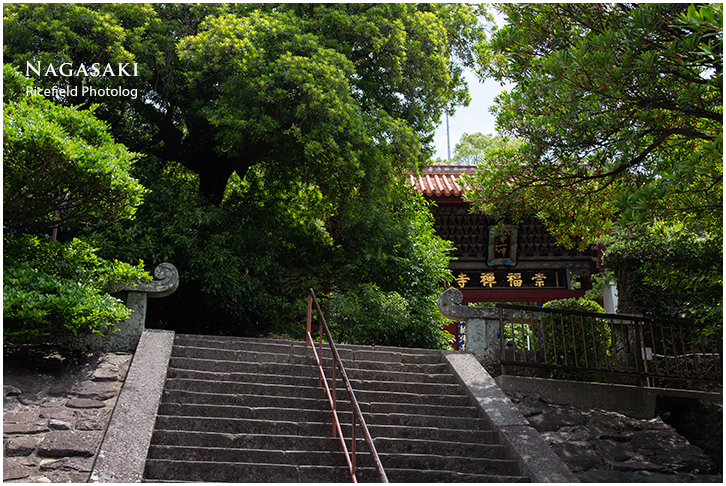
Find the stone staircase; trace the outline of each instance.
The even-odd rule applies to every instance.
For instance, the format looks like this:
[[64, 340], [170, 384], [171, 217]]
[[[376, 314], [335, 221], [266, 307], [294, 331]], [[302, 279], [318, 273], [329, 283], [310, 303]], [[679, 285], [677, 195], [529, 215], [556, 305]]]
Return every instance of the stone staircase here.
[[[175, 336], [165, 385], [146, 462], [144, 480], [148, 482], [184, 481], [229, 482], [350, 482], [350, 477], [339, 440], [332, 437], [332, 415], [323, 388], [318, 387], [318, 374], [311, 351], [304, 342], [184, 335]], [[440, 351], [413, 349], [338, 345], [338, 349], [390, 482], [521, 482], [530, 480], [508, 453], [451, 372]], [[379, 479], [358, 429], [357, 480], [376, 483]], [[345, 389], [338, 381], [338, 409], [345, 437], [350, 437], [351, 409]], [[329, 376], [330, 352], [324, 349], [324, 359]]]

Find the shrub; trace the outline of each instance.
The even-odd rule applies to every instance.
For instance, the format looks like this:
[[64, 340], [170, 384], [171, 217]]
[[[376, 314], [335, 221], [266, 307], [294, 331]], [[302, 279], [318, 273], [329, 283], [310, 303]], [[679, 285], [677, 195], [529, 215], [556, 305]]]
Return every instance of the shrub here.
[[664, 318], [687, 319], [707, 326], [714, 335], [722, 335], [723, 313], [723, 237], [720, 231], [715, 233], [689, 231], [685, 224], [669, 224], [659, 222], [642, 231], [621, 235], [609, 244], [604, 256], [604, 264], [614, 275], [618, 285], [619, 312]]
[[12, 236], [4, 235], [4, 271], [3, 294], [4, 336], [5, 342], [25, 342], [48, 338], [61, 333], [77, 333], [86, 332], [102, 334], [116, 330], [115, 324], [129, 317], [130, 311], [120, 299], [111, 296], [108, 292], [118, 291], [129, 282], [151, 278], [143, 269], [141, 264], [136, 267], [115, 260], [111, 261], [102, 259], [95, 254], [96, 250], [81, 240], [75, 239], [67, 243], [60, 243], [28, 235]]
[[442, 348], [448, 346], [451, 335], [447, 332], [425, 320], [425, 314], [416, 308], [416, 302], [404, 298], [397, 292], [384, 292], [374, 284], [362, 284], [346, 292], [333, 292], [329, 300], [329, 323], [333, 337], [337, 342], [388, 346]]

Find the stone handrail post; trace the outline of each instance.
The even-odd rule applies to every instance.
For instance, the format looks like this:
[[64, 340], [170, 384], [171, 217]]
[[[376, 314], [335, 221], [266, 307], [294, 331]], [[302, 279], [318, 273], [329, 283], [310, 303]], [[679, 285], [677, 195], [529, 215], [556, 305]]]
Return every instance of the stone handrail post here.
[[130, 317], [117, 325], [118, 331], [101, 336], [93, 334], [68, 336], [64, 338], [62, 344], [75, 349], [88, 349], [101, 352], [128, 351], [134, 351], [145, 328], [145, 323], [148, 298], [159, 298], [169, 296], [179, 287], [179, 276], [178, 271], [172, 263], [161, 263], [154, 270], [155, 280], [133, 283], [120, 289], [116, 295], [123, 300], [125, 296], [125, 304], [131, 311]]
[[440, 311], [446, 318], [459, 322], [466, 322], [466, 351], [472, 354], [484, 367], [491, 375], [500, 375], [500, 346], [497, 334], [499, 327], [499, 317], [497, 309], [489, 307], [469, 307], [461, 304], [464, 296], [460, 290], [453, 288], [449, 288], [437, 299], [437, 305]]

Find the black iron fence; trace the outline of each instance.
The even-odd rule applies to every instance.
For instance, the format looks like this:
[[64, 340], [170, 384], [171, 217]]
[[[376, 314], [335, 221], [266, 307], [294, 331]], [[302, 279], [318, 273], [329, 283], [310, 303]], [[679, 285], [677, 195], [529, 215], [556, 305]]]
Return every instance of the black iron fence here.
[[614, 314], [602, 314], [503, 304], [498, 304], [502, 371], [505, 375], [515, 369], [546, 369], [554, 377], [589, 379], [594, 375], [605, 376], [623, 376], [649, 386], [686, 380], [693, 382], [722, 383], [722, 335], [711, 333], [691, 322]]

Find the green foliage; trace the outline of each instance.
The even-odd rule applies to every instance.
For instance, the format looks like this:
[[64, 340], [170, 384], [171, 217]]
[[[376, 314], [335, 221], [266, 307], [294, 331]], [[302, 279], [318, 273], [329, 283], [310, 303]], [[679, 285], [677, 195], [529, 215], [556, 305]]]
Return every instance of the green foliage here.
[[476, 207], [488, 214], [520, 217], [535, 212], [561, 244], [584, 246], [608, 234], [614, 227], [646, 225], [657, 219], [687, 222], [692, 228], [713, 233], [722, 229], [722, 115], [722, 39], [723, 5], [716, 5], [658, 4], [507, 4], [499, 6], [509, 23], [479, 50], [480, 75], [514, 83], [516, 87], [498, 97], [496, 109], [498, 127], [502, 134], [525, 141], [521, 148], [498, 151], [481, 173], [469, 180], [475, 189], [470, 198]]
[[19, 342], [43, 339], [51, 341], [58, 334], [88, 332], [100, 334], [115, 331], [115, 324], [128, 317], [130, 312], [120, 300], [110, 295], [129, 283], [150, 277], [141, 264], [136, 267], [114, 260], [105, 260], [96, 255], [96, 250], [79, 238], [63, 243], [32, 235], [57, 228], [67, 232], [69, 228], [102, 225], [120, 219], [132, 217], [144, 194], [144, 188], [128, 174], [135, 156], [109, 136], [107, 125], [95, 118], [93, 112], [64, 107], [37, 96], [26, 96], [25, 89], [30, 83], [15, 69], [6, 63], [4, 70], [3, 170], [4, 253], [3, 298], [4, 336], [5, 341]]
[[[401, 321], [402, 316], [390, 315], [378, 323], [384, 329], [392, 328], [386, 333], [379, 334], [388, 343], [399, 346], [440, 348], [448, 346], [447, 335], [441, 330], [447, 322], [438, 311], [435, 304], [436, 299], [452, 279], [448, 264], [448, 255], [451, 250], [451, 243], [436, 236], [432, 217], [422, 196], [402, 184], [374, 207], [363, 207], [363, 200], [348, 208], [341, 218], [339, 225], [340, 237], [335, 241], [340, 245], [334, 248], [332, 260], [335, 269], [331, 272], [334, 297], [337, 292], [343, 295], [357, 294], [363, 285], [372, 285], [384, 300], [394, 293], [406, 301], [407, 310], [402, 314], [408, 321], [403, 332], [395, 337], [392, 323]], [[376, 293], [370, 290], [365, 294], [372, 297]], [[369, 322], [364, 328], [369, 329], [373, 325]]]
[[489, 159], [489, 152], [514, 147], [521, 145], [520, 141], [515, 140], [489, 134], [475, 133], [471, 134], [463, 133], [460, 140], [456, 145], [454, 155], [451, 160], [451, 164], [472, 165], [479, 165], [486, 164]]
[[374, 204], [367, 198], [354, 199], [339, 217], [330, 218], [331, 207], [318, 188], [300, 185], [295, 188], [271, 190], [267, 173], [260, 168], [250, 169], [244, 180], [232, 178], [221, 208], [210, 205], [194, 189], [199, 181], [196, 175], [177, 164], [168, 164], [148, 158], [141, 162], [142, 183], [151, 190], [133, 222], [122, 222], [107, 230], [99, 240], [108, 254], [123, 254], [135, 259], [150, 255], [159, 261], [173, 261], [179, 269], [183, 283], [172, 296], [149, 303], [150, 322], [169, 321], [177, 331], [256, 336], [275, 333], [302, 339], [306, 291], [310, 288], [350, 295], [361, 285], [373, 285], [384, 296], [395, 293], [405, 301], [409, 345], [443, 346], [446, 341], [440, 338], [442, 319], [434, 303], [450, 277], [447, 267], [450, 244], [436, 236], [431, 217], [421, 197], [402, 185]]
[[[557, 314], [544, 313], [540, 324], [543, 343], [547, 351], [547, 363], [570, 366], [591, 367], [603, 366], [606, 362], [612, 343], [611, 330], [606, 321], [590, 316], [575, 316], [571, 319], [568, 315], [561, 316]], [[604, 313], [604, 309], [598, 304], [591, 300], [571, 298], [551, 301], [544, 304], [542, 308], [593, 313]], [[553, 371], [552, 378], [594, 380], [596, 376], [591, 373]]]
[[[292, 213], [286, 205], [291, 198], [264, 191], [264, 185], [235, 183], [230, 185], [226, 202], [221, 208], [211, 205], [197, 192], [198, 176], [181, 165], [149, 157], [142, 160], [138, 169], [142, 181], [150, 192], [134, 221], [120, 222], [95, 235], [93, 241], [102, 246], [103, 255], [123, 254], [132, 259], [173, 262], [180, 272], [181, 283], [175, 294], [150, 304], [147, 319], [159, 327], [159, 320], [174, 323], [174, 329], [180, 332], [216, 334], [255, 335], [260, 332], [287, 332], [291, 317], [286, 309], [288, 299], [304, 301], [307, 286], [299, 285], [287, 286], [295, 280], [284, 275], [286, 266], [294, 267], [294, 262], [284, 261], [285, 256], [295, 255], [291, 241], [298, 238]], [[256, 171], [255, 177], [249, 174], [250, 181], [261, 175]], [[300, 245], [300, 257], [305, 256]]]
[[609, 245], [604, 255], [605, 266], [614, 273], [618, 288], [620, 312], [642, 314], [647, 316], [693, 320], [713, 330], [721, 330], [723, 321], [723, 241], [721, 233], [705, 236], [690, 232], [685, 224], [673, 224], [659, 222], [651, 227], [637, 232], [621, 234]]
[[419, 325], [420, 343], [438, 347], [440, 318], [434, 303], [446, 280], [448, 245], [434, 235], [430, 214], [422, 201], [403, 187], [402, 181], [425, 164], [432, 152], [432, 135], [444, 111], [469, 101], [462, 67], [474, 65], [474, 44], [483, 37], [475, 8], [464, 4], [9, 4], [4, 7], [4, 54], [7, 63], [24, 69], [26, 63], [137, 62], [138, 77], [120, 78], [35, 77], [36, 86], [72, 87], [86, 83], [97, 88], [122, 86], [138, 89], [139, 99], [103, 98], [80, 94], [57, 100], [72, 106], [88, 106], [101, 101], [94, 114], [108, 122], [115, 139], [145, 156], [134, 164], [133, 173], [149, 191], [133, 221], [120, 221], [102, 231], [87, 235], [106, 257], [120, 254], [154, 264], [168, 260], [179, 268], [182, 283], [174, 295], [150, 304], [148, 322], [184, 331], [244, 335], [285, 334], [301, 338], [306, 288], [345, 294], [360, 285], [374, 285], [385, 296], [399, 294], [406, 302], [411, 322]]
[[128, 152], [124, 146], [115, 143], [109, 134], [107, 125], [94, 117], [92, 111], [83, 111], [60, 106], [39, 97], [19, 95], [18, 91], [25, 85], [23, 76], [8, 65], [4, 65], [4, 73], [6, 98], [3, 107], [3, 199], [4, 225], [15, 230], [28, 231], [60, 226], [67, 227], [102, 224], [112, 220], [131, 217], [142, 200], [144, 189], [128, 172], [136, 155]]
[[[200, 189], [214, 204], [220, 204], [229, 175], [236, 171], [242, 179], [252, 165], [271, 165], [282, 182], [302, 180], [319, 185], [328, 194], [360, 184], [361, 178], [371, 169], [392, 171], [399, 175], [418, 168], [432, 153], [432, 135], [445, 109], [469, 102], [462, 68], [473, 64], [473, 45], [483, 37], [475, 8], [467, 5], [359, 4], [16, 4], [4, 6], [4, 54], [6, 61], [24, 70], [26, 61], [46, 63], [136, 62], [139, 76], [122, 80], [124, 87], [138, 89], [139, 99], [99, 99], [89, 94], [65, 97], [63, 103], [86, 106], [102, 101], [97, 114], [112, 125], [116, 139], [139, 152], [178, 162], [200, 175]], [[41, 86], [73, 87], [86, 82], [96, 88], [118, 86], [119, 80], [101, 76], [87, 79], [42, 77], [34, 81]]]
[[329, 299], [331, 331], [336, 342], [407, 347], [442, 348], [448, 347], [451, 336], [441, 328], [421, 326], [414, 317], [419, 312], [412, 308], [412, 303], [396, 292], [383, 292], [375, 284], [362, 284], [344, 293], [334, 292]]
[[26, 235], [13, 236], [5, 235], [4, 240], [3, 308], [4, 324], [4, 340], [11, 342], [22, 342], [42, 338], [51, 340], [59, 334], [68, 333], [90, 332], [101, 334], [114, 331], [116, 323], [129, 317], [130, 311], [123, 302], [109, 294], [132, 282], [150, 278], [141, 264], [136, 267], [116, 261], [103, 260], [96, 255], [96, 250], [81, 240], [75, 239], [67, 243], [61, 243]]
[[604, 298], [604, 291], [610, 284], [610, 283], [615, 281], [614, 273], [610, 270], [606, 270], [604, 273], [591, 276], [591, 288], [585, 292], [583, 298], [590, 300], [600, 300]]

